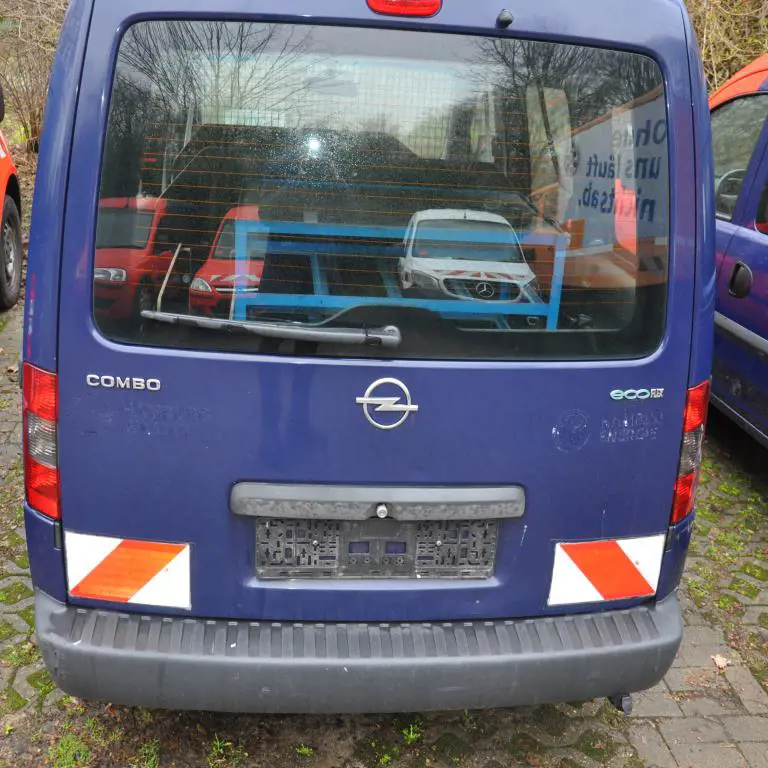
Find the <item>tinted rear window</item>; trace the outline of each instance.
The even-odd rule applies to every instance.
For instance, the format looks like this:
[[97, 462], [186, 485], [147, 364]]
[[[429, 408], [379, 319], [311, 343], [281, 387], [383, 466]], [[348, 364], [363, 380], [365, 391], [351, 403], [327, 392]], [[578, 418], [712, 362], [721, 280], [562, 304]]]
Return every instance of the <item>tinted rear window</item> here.
[[[667, 127], [662, 76], [655, 62], [637, 54], [561, 44], [404, 31], [224, 22], [143, 22], [130, 28], [121, 43], [113, 89], [100, 199], [126, 199], [145, 206], [162, 197], [165, 211], [150, 261], [127, 254], [119, 265], [107, 247], [147, 244], [145, 217], [100, 208], [95, 263], [126, 270], [124, 284], [95, 285], [94, 314], [101, 332], [114, 340], [147, 345], [290, 354], [461, 359], [562, 359], [636, 357], [655, 350], [663, 334], [667, 287], [669, 198]], [[368, 344], [341, 344], [310, 334], [302, 341], [235, 331], [265, 323], [302, 328], [399, 329], [401, 343], [381, 348], [371, 334]], [[152, 301], [117, 301], [120, 290], [130, 297], [140, 288]], [[221, 321], [196, 328], [194, 318]], [[166, 324], [169, 315], [181, 316], [182, 324]]]

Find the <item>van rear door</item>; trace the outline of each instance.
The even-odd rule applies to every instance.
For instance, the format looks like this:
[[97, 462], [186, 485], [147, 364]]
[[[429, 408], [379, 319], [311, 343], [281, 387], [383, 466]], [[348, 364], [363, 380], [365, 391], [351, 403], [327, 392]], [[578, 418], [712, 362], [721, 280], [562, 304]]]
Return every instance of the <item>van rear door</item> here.
[[[535, 41], [540, 10], [519, 12], [513, 36], [496, 36], [497, 6], [449, 1], [429, 25], [394, 24], [357, 3], [345, 3], [349, 27], [301, 18], [297, 1], [295, 23], [269, 20], [251, 0], [227, 0], [217, 6], [223, 20], [192, 18], [203, 2], [133, 0], [125, 5], [96, 0], [77, 116], [63, 255], [59, 345], [59, 445], [62, 518], [71, 602], [217, 617], [306, 621], [425, 620], [516, 617], [628, 604], [655, 594], [678, 471], [691, 344], [695, 226], [689, 179], [694, 178], [690, 89], [680, 13], [662, 1], [631, 10], [593, 47], [568, 41], [595, 36], [578, 9], [553, 11], [550, 41]], [[206, 266], [194, 283], [198, 294], [232, 278], [222, 303], [155, 295], [154, 308], [117, 321], [93, 314], [94, 244], [100, 198], [160, 196], [178, 211], [162, 241]], [[258, 206], [259, 216], [237, 219], [234, 250], [211, 281], [212, 241], [228, 211], [244, 204]], [[408, 281], [402, 273], [406, 228], [415, 214], [423, 220], [429, 246], [419, 247]], [[262, 262], [257, 293], [241, 282], [255, 238]], [[579, 542], [604, 542], [575, 552]]]

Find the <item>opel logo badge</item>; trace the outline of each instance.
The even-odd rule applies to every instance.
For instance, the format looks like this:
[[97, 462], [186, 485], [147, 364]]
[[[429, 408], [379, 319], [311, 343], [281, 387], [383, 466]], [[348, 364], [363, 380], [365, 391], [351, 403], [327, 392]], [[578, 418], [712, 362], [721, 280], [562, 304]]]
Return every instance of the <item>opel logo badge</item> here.
[[409, 389], [400, 381], [393, 378], [382, 378], [372, 383], [365, 392], [364, 396], [356, 398], [356, 403], [362, 406], [365, 417], [372, 426], [382, 430], [392, 430], [400, 426], [406, 421], [410, 414], [419, 411], [419, 406], [413, 403]]
[[480, 282], [476, 285], [475, 290], [478, 297], [485, 299], [490, 299], [495, 295], [496, 291], [493, 285], [488, 282]]

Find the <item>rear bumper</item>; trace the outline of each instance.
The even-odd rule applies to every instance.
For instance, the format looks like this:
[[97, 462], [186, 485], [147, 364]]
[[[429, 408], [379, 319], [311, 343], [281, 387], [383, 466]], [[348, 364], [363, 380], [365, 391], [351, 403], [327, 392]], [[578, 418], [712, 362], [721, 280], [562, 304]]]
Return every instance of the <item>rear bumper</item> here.
[[116, 611], [73, 608], [38, 591], [36, 598], [36, 627], [43, 658], [56, 683], [70, 696], [152, 708], [285, 713], [350, 713], [474, 709], [587, 699], [642, 690], [655, 685], [670, 668], [682, 638], [682, 620], [675, 596], [653, 606], [565, 617], [507, 621], [395, 624], [312, 624], [207, 620], [120, 613]]

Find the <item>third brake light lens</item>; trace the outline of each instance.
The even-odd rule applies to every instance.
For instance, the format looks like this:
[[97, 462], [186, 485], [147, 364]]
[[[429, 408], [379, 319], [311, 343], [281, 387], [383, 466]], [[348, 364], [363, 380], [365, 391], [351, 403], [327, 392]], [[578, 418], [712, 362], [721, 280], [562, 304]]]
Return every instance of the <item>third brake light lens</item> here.
[[442, 6], [442, 0], [368, 0], [368, 5], [371, 10], [379, 14], [395, 16], [422, 17], [429, 17], [438, 13]]

